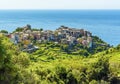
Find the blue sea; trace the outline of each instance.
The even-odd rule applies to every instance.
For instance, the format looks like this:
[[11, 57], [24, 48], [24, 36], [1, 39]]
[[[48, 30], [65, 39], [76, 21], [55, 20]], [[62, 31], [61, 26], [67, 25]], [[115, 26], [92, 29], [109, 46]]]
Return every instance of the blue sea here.
[[42, 28], [45, 30], [54, 30], [61, 26], [62, 25], [74, 28], [81, 28], [89, 31], [93, 33], [93, 35], [97, 35], [98, 36], [106, 42], [110, 44], [115, 46], [119, 44], [120, 44], [120, 10], [0, 10], [0, 30], [4, 29], [9, 31], [10, 33], [18, 27], [22, 27], [26, 25], [26, 24], [30, 24], [32, 27], [33, 28]]

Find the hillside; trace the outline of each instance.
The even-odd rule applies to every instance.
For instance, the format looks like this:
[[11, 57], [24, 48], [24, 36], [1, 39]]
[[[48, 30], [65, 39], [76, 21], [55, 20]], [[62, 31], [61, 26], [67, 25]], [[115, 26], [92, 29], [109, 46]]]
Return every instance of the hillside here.
[[68, 54], [77, 55], [82, 54], [80, 55], [89, 56], [91, 54], [95, 54], [95, 53], [103, 51], [111, 47], [111, 46], [98, 37], [93, 35], [92, 34], [91, 32], [83, 29], [77, 28], [72, 28], [64, 26], [60, 26], [60, 27], [53, 31], [51, 30], [47, 30], [32, 28], [29, 24], [23, 27], [18, 27], [14, 32], [9, 34], [4, 32], [7, 30], [2, 30], [1, 33], [8, 37], [11, 41], [12, 42], [16, 45], [18, 45], [21, 51], [25, 51], [29, 53], [33, 52], [37, 49], [34, 50], [33, 48], [35, 44], [36, 47], [36, 45], [40, 47], [41, 48], [46, 47], [47, 49], [48, 50], [53, 47], [58, 49], [59, 47], [59, 52], [64, 52]]
[[1, 36], [0, 37], [0, 58], [1, 56], [0, 63], [0, 83], [3, 84], [99, 84], [97, 83], [104, 84], [119, 84], [120, 80], [120, 46], [118, 46], [115, 48], [111, 48], [105, 51], [94, 54], [91, 54], [88, 56], [87, 57], [80, 53], [79, 54], [69, 53], [62, 51], [61, 50], [59, 46], [60, 45], [53, 45], [52, 43], [44, 44], [40, 44], [42, 45], [37, 44], [40, 48], [40, 49], [33, 53], [31, 53], [31, 54], [19, 51], [19, 47], [14, 45], [15, 44], [11, 43], [9, 39], [5, 37]]

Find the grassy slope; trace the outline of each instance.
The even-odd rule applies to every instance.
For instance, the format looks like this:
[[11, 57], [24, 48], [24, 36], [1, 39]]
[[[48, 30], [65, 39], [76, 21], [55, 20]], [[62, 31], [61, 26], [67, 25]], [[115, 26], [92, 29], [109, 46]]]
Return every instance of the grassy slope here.
[[[105, 54], [105, 52], [101, 52], [89, 57], [83, 57], [79, 55], [80, 56], [73, 55], [69, 55], [62, 53], [64, 54], [56, 53], [55, 56], [52, 56], [50, 57], [46, 55], [40, 56], [35, 55], [34, 57], [39, 61], [37, 62], [35, 62], [35, 64], [40, 62], [41, 65], [41, 62], [44, 67], [45, 67], [49, 66], [54, 67], [57, 65], [61, 65], [62, 64], [66, 66], [67, 68], [67, 66], [72, 67], [78, 66], [79, 67], [80, 65], [84, 65], [88, 66], [86, 65], [96, 62], [97, 59], [102, 56], [107, 57], [109, 57], [109, 62], [112, 69], [116, 69], [112, 71], [114, 71], [117, 72], [117, 70], [120, 75], [120, 52], [118, 51], [116, 51], [111, 53]], [[48, 55], [50, 53], [49, 51]]]
[[[86, 67], [88, 67], [97, 62], [99, 58], [103, 58], [105, 57], [109, 58], [109, 66], [110, 74], [114, 75], [116, 77], [120, 77], [120, 52], [119, 52], [120, 50], [119, 50], [112, 48], [107, 51], [105, 51], [92, 55], [93, 56], [86, 57], [78, 55], [69, 55], [63, 52], [62, 51], [61, 53], [59, 48], [53, 48], [47, 49], [45, 48], [44, 50], [44, 47], [41, 47], [42, 51], [43, 51], [42, 54], [39, 55], [39, 51], [36, 52], [36, 56], [35, 53], [31, 56], [35, 56], [31, 59], [35, 58], [33, 59], [36, 60], [36, 61], [32, 63], [31, 67], [29, 67], [29, 69], [33, 69], [33, 70], [37, 68], [35, 67], [39, 67], [45, 70], [49, 69], [54, 72], [55, 72], [56, 67], [60, 66], [65, 67], [66, 67], [66, 69], [78, 70], [80, 72]], [[77, 74], [77, 72], [74, 73]]]

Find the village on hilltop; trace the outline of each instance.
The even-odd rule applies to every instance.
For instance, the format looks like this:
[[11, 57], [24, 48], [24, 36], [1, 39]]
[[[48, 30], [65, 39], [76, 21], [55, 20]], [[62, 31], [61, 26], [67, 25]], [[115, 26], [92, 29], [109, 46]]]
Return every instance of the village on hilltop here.
[[53, 42], [56, 44], [66, 44], [71, 45], [80, 44], [84, 46], [91, 47], [92, 47], [92, 33], [88, 32], [90, 31], [84, 31], [86, 30], [82, 29], [71, 28], [63, 26], [60, 27], [54, 31], [49, 30], [37, 29], [33, 29], [32, 30], [31, 25], [26, 25], [25, 27], [21, 27], [17, 28], [21, 30], [20, 31], [16, 31], [12, 33], [8, 34], [7, 35], [14, 44], [22, 43], [24, 47], [28, 47], [28, 45], [33, 44], [37, 42], [38, 43]]

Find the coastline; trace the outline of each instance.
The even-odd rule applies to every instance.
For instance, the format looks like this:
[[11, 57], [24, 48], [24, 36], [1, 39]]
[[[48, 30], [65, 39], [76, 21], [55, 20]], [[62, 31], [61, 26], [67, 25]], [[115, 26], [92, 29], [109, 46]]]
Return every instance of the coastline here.
[[[42, 28], [46, 30], [50, 30], [48, 29], [54, 30], [58, 28], [59, 26], [64, 25], [69, 27], [82, 28], [90, 31], [94, 34], [92, 35], [96, 35], [103, 39], [105, 41], [112, 45], [116, 46], [120, 43], [119, 39], [120, 39], [119, 35], [120, 27], [119, 23], [120, 17], [119, 19], [120, 14], [119, 10], [84, 10], [24, 10], [20, 9], [22, 10], [5, 10], [1, 11], [0, 9], [0, 19], [1, 17], [0, 24], [0, 30], [4, 29], [9, 31], [10, 32], [11, 32], [18, 27], [23, 26], [27, 24], [31, 24], [33, 28]], [[98, 12], [95, 12], [96, 11]]]

